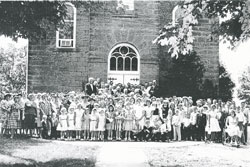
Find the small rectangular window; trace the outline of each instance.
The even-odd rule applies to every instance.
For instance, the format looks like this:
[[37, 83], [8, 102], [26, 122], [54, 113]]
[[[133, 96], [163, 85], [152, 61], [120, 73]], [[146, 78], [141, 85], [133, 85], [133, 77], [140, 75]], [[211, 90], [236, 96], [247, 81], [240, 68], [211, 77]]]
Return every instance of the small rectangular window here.
[[65, 19], [64, 20], [64, 25], [57, 31], [56, 36], [56, 44], [57, 48], [75, 48], [76, 34], [76, 9], [73, 4], [69, 3], [66, 3], [67, 11], [67, 15]]

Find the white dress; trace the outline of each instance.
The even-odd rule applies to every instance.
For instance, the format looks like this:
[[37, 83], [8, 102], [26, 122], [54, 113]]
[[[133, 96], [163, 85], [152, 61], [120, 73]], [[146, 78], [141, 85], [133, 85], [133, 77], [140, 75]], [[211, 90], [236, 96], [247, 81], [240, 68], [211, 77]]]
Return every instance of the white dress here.
[[90, 117], [90, 131], [97, 131], [96, 124], [97, 126], [97, 115], [91, 114]]
[[241, 137], [241, 133], [242, 133], [239, 128], [239, 126], [237, 126], [237, 122], [236, 118], [234, 118], [230, 116], [228, 118], [229, 126], [227, 127], [225, 131], [227, 132], [230, 137], [235, 136]]
[[105, 115], [99, 115], [98, 127], [98, 131], [105, 131], [105, 125], [106, 119]]
[[85, 110], [80, 109], [76, 109], [75, 112], [76, 116], [76, 120], [74, 121], [76, 121], [75, 126], [75, 130], [79, 130], [77, 131], [81, 130], [82, 124], [82, 118], [84, 111]]
[[75, 130], [74, 119], [75, 114], [73, 113], [71, 114], [70, 112], [68, 115], [68, 130]]
[[[134, 107], [135, 111], [135, 115], [136, 119], [139, 119], [143, 116], [144, 112], [143, 111], [143, 107], [139, 105], [135, 105], [135, 109]], [[139, 130], [142, 130], [145, 124], [145, 117], [144, 117], [138, 122], [139, 128]]]
[[59, 123], [57, 127], [57, 131], [67, 131], [67, 115], [60, 115], [59, 118]]
[[208, 115], [210, 116], [210, 126], [209, 128], [209, 123], [208, 121], [205, 129], [205, 131], [210, 132], [208, 131], [213, 132], [220, 132], [221, 130], [220, 126], [219, 125], [218, 119], [216, 118], [217, 114], [215, 111], [210, 111]]

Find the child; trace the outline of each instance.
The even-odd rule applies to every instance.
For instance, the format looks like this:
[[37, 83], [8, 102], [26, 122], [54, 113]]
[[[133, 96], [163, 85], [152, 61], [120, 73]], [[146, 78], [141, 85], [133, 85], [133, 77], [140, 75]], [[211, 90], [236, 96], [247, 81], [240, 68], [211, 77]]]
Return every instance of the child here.
[[63, 139], [64, 141], [65, 133], [67, 130], [67, 112], [66, 108], [63, 107], [61, 110], [61, 115], [59, 117], [59, 123], [57, 127], [57, 130], [60, 131], [60, 135], [62, 141]]
[[46, 122], [47, 122], [47, 117], [48, 116], [44, 115], [41, 122], [42, 127], [41, 131], [41, 135], [43, 139], [48, 139], [48, 130]]
[[75, 120], [76, 120], [75, 126], [76, 134], [76, 140], [80, 140], [81, 138], [81, 134], [82, 120], [84, 111], [81, 104], [79, 104], [78, 103], [77, 108], [75, 112], [76, 116]]
[[72, 105], [69, 107], [69, 111], [67, 116], [68, 132], [68, 140], [72, 140], [73, 134], [74, 129], [75, 131], [75, 120], [76, 116], [75, 111], [75, 107], [76, 106]]
[[111, 140], [113, 139], [113, 134], [114, 118], [114, 107], [113, 105], [109, 105], [108, 108], [108, 110], [106, 114], [106, 119], [107, 117], [106, 122], [106, 128], [108, 132], [108, 138], [106, 139]]
[[132, 109], [129, 103], [128, 103], [125, 108], [126, 108], [125, 113], [124, 127], [125, 135], [125, 141], [131, 141], [131, 132], [133, 128], [133, 122], [135, 117]]
[[97, 132], [98, 120], [97, 110], [98, 109], [94, 108], [93, 109], [90, 116], [90, 129], [91, 137], [91, 141], [96, 140], [97, 134], [96, 136]]
[[122, 124], [124, 117], [124, 111], [122, 107], [123, 107], [123, 105], [121, 101], [120, 101], [116, 111], [115, 114], [115, 126], [116, 136], [116, 140], [120, 141], [121, 140], [121, 136]]
[[175, 115], [173, 117], [172, 122], [174, 134], [174, 138], [173, 140], [177, 141], [175, 140], [181, 141], [181, 122], [179, 114], [179, 110], [176, 110]]
[[56, 112], [53, 112], [52, 115], [52, 119], [51, 134], [51, 140], [53, 138], [57, 139], [57, 133], [58, 119]]
[[99, 140], [102, 140], [103, 142], [104, 138], [104, 134], [105, 128], [106, 118], [105, 114], [104, 109], [101, 109], [99, 114], [98, 121], [98, 134]]
[[90, 135], [90, 109], [88, 108], [87, 107], [82, 117], [82, 129], [84, 132], [84, 140], [88, 140]]

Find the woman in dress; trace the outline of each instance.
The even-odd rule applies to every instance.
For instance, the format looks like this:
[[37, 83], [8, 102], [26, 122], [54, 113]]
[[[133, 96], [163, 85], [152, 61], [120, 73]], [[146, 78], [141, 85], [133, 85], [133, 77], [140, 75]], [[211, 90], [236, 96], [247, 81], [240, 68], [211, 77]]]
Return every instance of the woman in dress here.
[[233, 140], [238, 147], [239, 144], [239, 140], [241, 136], [241, 134], [242, 134], [238, 125], [238, 122], [235, 111], [233, 109], [230, 114], [231, 115], [227, 117], [226, 122], [225, 124], [226, 128], [225, 132], [231, 137], [231, 144], [233, 144]]
[[219, 116], [217, 112], [216, 107], [213, 103], [211, 106], [211, 110], [208, 115], [209, 122], [208, 125], [210, 125], [209, 132], [210, 133], [211, 131], [211, 141], [214, 142], [215, 142], [216, 138], [216, 133], [221, 131], [219, 124], [219, 120], [218, 122]]
[[11, 109], [8, 115], [7, 128], [8, 129], [10, 129], [11, 133], [11, 137], [9, 138], [13, 139], [16, 129], [17, 131], [18, 126], [17, 121], [18, 123], [18, 114], [20, 107], [18, 104], [18, 98], [16, 95], [14, 98], [14, 104], [11, 105]]
[[32, 132], [35, 128], [35, 120], [37, 113], [37, 106], [34, 100], [35, 100], [34, 95], [30, 94], [28, 97], [28, 101], [25, 104], [25, 116], [24, 121], [26, 129], [26, 133], [27, 135], [29, 130], [29, 135], [32, 136]]

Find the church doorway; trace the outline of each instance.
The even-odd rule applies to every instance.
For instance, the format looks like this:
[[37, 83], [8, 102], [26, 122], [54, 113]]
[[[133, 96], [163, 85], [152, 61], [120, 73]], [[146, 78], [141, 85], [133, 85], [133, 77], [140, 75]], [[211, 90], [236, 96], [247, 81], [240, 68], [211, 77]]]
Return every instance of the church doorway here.
[[129, 83], [134, 84], [139, 84], [140, 82], [140, 58], [139, 54], [137, 50], [133, 45], [126, 43], [121, 43], [119, 44], [118, 44], [112, 48], [109, 54], [108, 61], [108, 79], [107, 77], [108, 82], [113, 81], [114, 84], [120, 83], [125, 84]]

